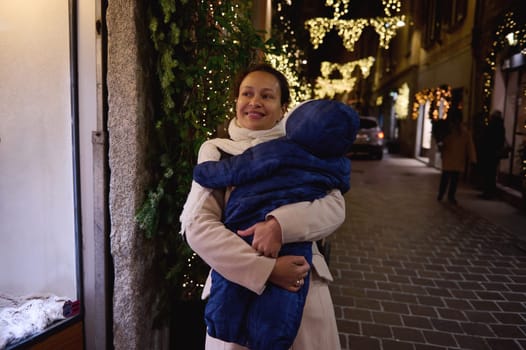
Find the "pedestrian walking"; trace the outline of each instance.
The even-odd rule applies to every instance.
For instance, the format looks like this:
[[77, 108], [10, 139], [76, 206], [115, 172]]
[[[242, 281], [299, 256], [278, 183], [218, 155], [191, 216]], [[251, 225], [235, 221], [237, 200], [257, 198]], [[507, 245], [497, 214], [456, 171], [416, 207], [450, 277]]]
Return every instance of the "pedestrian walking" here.
[[447, 121], [448, 119], [448, 130], [442, 142], [441, 152], [442, 158], [442, 170], [438, 193], [437, 200], [441, 201], [446, 193], [449, 202], [453, 204], [457, 204], [456, 194], [459, 176], [464, 171], [468, 160], [472, 163], [477, 163], [477, 158], [473, 141], [471, 134], [462, 123], [462, 111], [458, 109], [453, 109], [448, 112]]

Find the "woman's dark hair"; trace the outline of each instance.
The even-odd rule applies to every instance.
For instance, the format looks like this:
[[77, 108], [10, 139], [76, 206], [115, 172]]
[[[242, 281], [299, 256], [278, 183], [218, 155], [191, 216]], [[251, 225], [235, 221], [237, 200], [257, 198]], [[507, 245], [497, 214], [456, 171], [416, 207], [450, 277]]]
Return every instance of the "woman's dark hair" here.
[[266, 63], [260, 63], [251, 66], [247, 69], [241, 72], [237, 77], [235, 82], [234, 91], [234, 99], [239, 95], [240, 86], [244, 78], [249, 74], [256, 71], [260, 71], [268, 73], [273, 75], [278, 81], [280, 86], [281, 94], [281, 105], [289, 105], [291, 98], [289, 85], [286, 77], [279, 71], [270, 65]]

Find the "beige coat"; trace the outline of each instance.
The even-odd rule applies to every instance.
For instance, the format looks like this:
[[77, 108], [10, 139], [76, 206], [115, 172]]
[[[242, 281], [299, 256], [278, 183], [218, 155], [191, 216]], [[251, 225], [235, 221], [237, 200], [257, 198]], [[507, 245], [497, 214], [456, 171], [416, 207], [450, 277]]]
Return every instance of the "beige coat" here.
[[[186, 236], [189, 244], [196, 253], [215, 270], [231, 281], [241, 285], [259, 294], [262, 293], [275, 264], [275, 259], [262, 256], [243, 240], [224, 226], [221, 220], [225, 199], [224, 191], [215, 190], [205, 202], [197, 216], [186, 229]], [[319, 252], [315, 243], [313, 243], [313, 274], [298, 335], [292, 347], [293, 350], [318, 350], [322, 348], [329, 350], [339, 350], [340, 346], [333, 305], [328, 286], [328, 281], [332, 281], [332, 276], [323, 257]], [[323, 198], [310, 202], [301, 202], [283, 206], [269, 213], [276, 218], [282, 229], [283, 243], [303, 241], [314, 241], [330, 236], [345, 220], [345, 201], [339, 190], [333, 190]], [[246, 349], [236, 344], [227, 343], [207, 336], [206, 349]], [[210, 288], [210, 276], [203, 291], [203, 298], [207, 298]]]
[[[224, 206], [224, 191], [215, 190], [202, 207], [201, 211], [187, 228], [186, 237], [191, 248], [210, 266], [230, 281], [239, 284], [256, 293], [261, 294], [274, 267], [276, 260], [261, 255], [237, 235], [227, 229], [221, 221], [222, 213]], [[339, 190], [333, 190], [326, 197], [310, 202], [302, 202], [286, 205], [276, 209], [267, 214], [275, 217], [281, 226], [283, 238], [283, 244], [302, 241], [315, 241], [326, 237], [333, 233], [345, 220], [345, 201]], [[319, 252], [314, 242], [313, 245], [313, 267], [319, 276], [332, 282], [332, 276], [323, 257]], [[203, 293], [204, 298], [208, 297], [209, 285], [207, 285]]]
[[442, 170], [447, 171], [454, 171], [463, 172], [465, 168], [467, 159], [472, 163], [476, 163], [477, 161], [476, 153], [472, 137], [469, 131], [464, 126], [460, 126], [460, 128], [452, 131], [449, 135], [444, 138], [443, 144], [443, 148], [441, 152], [442, 156]]

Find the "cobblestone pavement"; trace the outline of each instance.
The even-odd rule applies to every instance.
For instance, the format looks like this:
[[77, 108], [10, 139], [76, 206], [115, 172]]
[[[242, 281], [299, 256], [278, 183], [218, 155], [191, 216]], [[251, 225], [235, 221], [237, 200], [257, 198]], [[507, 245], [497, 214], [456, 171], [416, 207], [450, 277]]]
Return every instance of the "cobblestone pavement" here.
[[346, 222], [331, 238], [331, 257], [330, 266], [335, 278], [331, 288], [343, 350], [406, 349], [416, 350], [451, 349], [526, 349], [526, 253], [514, 244], [514, 235], [508, 230], [464, 206], [462, 189], [458, 193], [459, 206], [436, 200], [439, 172], [414, 159], [396, 158], [388, 155], [381, 161], [353, 160], [350, 191], [346, 194], [347, 208]]

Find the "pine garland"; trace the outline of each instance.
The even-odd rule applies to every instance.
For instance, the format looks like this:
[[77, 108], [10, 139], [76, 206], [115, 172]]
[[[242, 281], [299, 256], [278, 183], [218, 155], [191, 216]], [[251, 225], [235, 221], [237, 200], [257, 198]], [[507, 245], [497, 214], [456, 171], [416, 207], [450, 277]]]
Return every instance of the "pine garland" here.
[[192, 300], [200, 298], [200, 293], [208, 271], [206, 264], [193, 253], [179, 233], [180, 229], [179, 216], [189, 191], [198, 149], [205, 140], [215, 136], [218, 128], [232, 115], [234, 103], [230, 91], [237, 71], [247, 66], [256, 59], [258, 52], [264, 51], [264, 43], [250, 21], [248, 11], [251, 7], [251, 2], [226, 0], [209, 1], [193, 0], [160, 0], [148, 2], [148, 19], [151, 38], [154, 49], [157, 79], [157, 100], [154, 121], [154, 135], [150, 143], [153, 180], [145, 200], [136, 217], [138, 224], [148, 238], [157, 240], [162, 248], [162, 254], [158, 262], [159, 268], [165, 277], [162, 293], [166, 299]]

